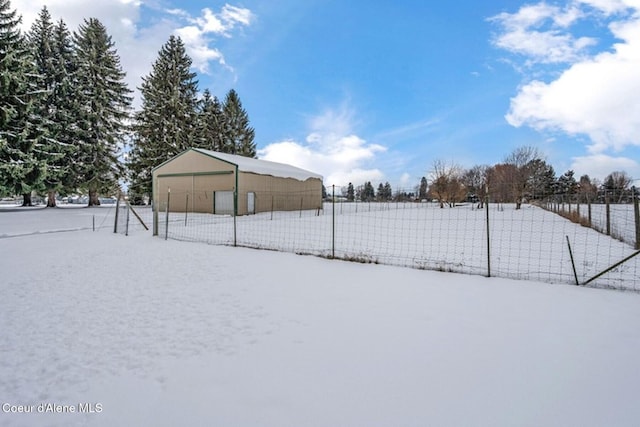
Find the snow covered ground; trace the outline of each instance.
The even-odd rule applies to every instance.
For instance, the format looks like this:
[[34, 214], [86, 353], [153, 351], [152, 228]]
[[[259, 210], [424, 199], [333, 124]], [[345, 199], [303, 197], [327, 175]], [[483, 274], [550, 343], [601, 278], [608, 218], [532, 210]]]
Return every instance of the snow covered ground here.
[[112, 426], [116, 425], [193, 426], [462, 426], [634, 426], [640, 418], [640, 367], [637, 362], [640, 351], [640, 294], [454, 274], [379, 265], [352, 263], [275, 252], [165, 240], [137, 231], [128, 237], [113, 234], [112, 208], [32, 210], [0, 213], [0, 426]]
[[[432, 270], [487, 275], [490, 268], [491, 276], [558, 283], [576, 283], [576, 278], [582, 284], [635, 252], [633, 245], [625, 243], [536, 206], [526, 205], [517, 211], [514, 205], [491, 204], [489, 209], [475, 209], [473, 204], [441, 209], [434, 203], [341, 203], [334, 206], [326, 203], [323, 211], [268, 212], [234, 218], [220, 215], [186, 213], [170, 213], [168, 223], [162, 208], [159, 214], [159, 234], [164, 237], [167, 228], [170, 239], [242, 246], [316, 255]], [[638, 256], [591, 282], [589, 286], [640, 291], [640, 258]], [[487, 212], [490, 218], [490, 266], [488, 261], [487, 240]], [[574, 275], [567, 239], [571, 244], [576, 270]], [[628, 233], [635, 234], [635, 225], [631, 223]]]
[[[612, 204], [610, 207], [610, 220], [611, 234], [627, 242], [636, 242], [635, 229], [634, 208], [633, 204]], [[594, 227], [604, 231], [606, 230], [606, 206], [601, 204], [594, 204], [592, 207], [592, 222]], [[588, 218], [587, 206], [581, 205], [580, 215], [584, 218]], [[571, 208], [575, 211], [575, 205]]]

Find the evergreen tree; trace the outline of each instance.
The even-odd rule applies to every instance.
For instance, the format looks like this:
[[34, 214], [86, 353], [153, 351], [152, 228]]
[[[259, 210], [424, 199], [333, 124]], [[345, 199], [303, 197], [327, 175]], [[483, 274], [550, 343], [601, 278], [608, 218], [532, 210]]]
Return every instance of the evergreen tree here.
[[428, 187], [426, 176], [421, 178], [419, 189], [418, 192], [418, 199], [423, 200], [427, 199]]
[[0, 192], [8, 195], [23, 194], [23, 206], [31, 206], [31, 191], [41, 190], [45, 167], [42, 161], [36, 155], [42, 143], [44, 132], [41, 125], [41, 118], [37, 116], [35, 108], [39, 101], [40, 94], [37, 89], [37, 83], [40, 78], [34, 65], [34, 60], [24, 38], [18, 28], [20, 21], [16, 11], [11, 9], [10, 0], [0, 0]]
[[[167, 42], [161, 49], [149, 75], [144, 77], [140, 90], [142, 98], [142, 106], [135, 116], [133, 147], [130, 154], [129, 168], [132, 190], [139, 194], [151, 192], [152, 183], [151, 172], [153, 168], [183, 151], [195, 145], [196, 135], [195, 129], [197, 120], [198, 107], [196, 74], [190, 71], [192, 60], [187, 54], [184, 44], [179, 37], [171, 36]], [[199, 123], [201, 127], [207, 116], [201, 113]], [[200, 128], [200, 139], [206, 130]]]
[[194, 146], [215, 151], [222, 151], [224, 143], [223, 135], [224, 129], [224, 118], [221, 104], [216, 96], [212, 96], [209, 90], [205, 89], [200, 105], [197, 124]]
[[81, 138], [81, 133], [78, 125], [81, 121], [82, 113], [78, 94], [82, 89], [78, 82], [78, 68], [71, 34], [64, 21], [60, 20], [54, 27], [53, 43], [54, 65], [53, 91], [51, 95], [52, 116], [51, 137], [56, 143], [57, 152], [63, 154], [48, 162], [49, 170], [54, 176], [48, 180], [51, 189], [68, 193], [77, 191], [81, 184], [78, 178], [79, 172], [76, 167], [79, 152], [78, 143]]
[[74, 133], [76, 120], [73, 114], [75, 97], [73, 92], [74, 83], [70, 78], [73, 72], [73, 53], [69, 33], [63, 20], [55, 27], [47, 8], [43, 7], [28, 36], [29, 42], [33, 52], [38, 73], [43, 77], [37, 81], [42, 97], [36, 107], [35, 117], [39, 117], [47, 135], [37, 153], [37, 157], [47, 165], [43, 183], [48, 194], [47, 207], [56, 206], [55, 192], [72, 187], [72, 171], [75, 137]]
[[373, 186], [371, 182], [369, 182], [371, 181], [365, 182], [364, 186], [361, 192], [360, 197], [361, 201], [365, 202], [369, 202], [374, 200], [375, 198], [375, 191]]
[[387, 182], [389, 181], [385, 182], [383, 189], [384, 200], [387, 201], [391, 200], [393, 195], [392, 188], [389, 182]]
[[224, 144], [223, 151], [233, 154], [256, 158], [256, 146], [254, 142], [255, 132], [253, 128], [249, 126], [249, 121], [247, 112], [243, 108], [240, 100], [235, 90], [231, 89], [228, 93], [225, 99], [223, 109], [225, 129], [224, 136]]
[[347, 188], [347, 199], [349, 202], [353, 202], [355, 200], [355, 196], [353, 184], [350, 181]]
[[574, 170], [569, 170], [557, 179], [557, 191], [560, 195], [565, 196], [570, 199], [572, 195], [576, 193], [578, 185], [574, 177]]
[[120, 147], [124, 144], [127, 130], [126, 122], [131, 104], [130, 91], [124, 81], [125, 74], [122, 70], [119, 57], [114, 47], [114, 43], [101, 22], [93, 17], [80, 25], [78, 32], [74, 34], [74, 41], [78, 67], [78, 83], [81, 89], [78, 93], [80, 139], [77, 160], [78, 171], [84, 186], [89, 191], [89, 206], [100, 204], [98, 197], [99, 193], [115, 191], [118, 187], [118, 181], [123, 170], [118, 160]]
[[377, 201], [387, 201], [391, 200], [393, 193], [392, 195], [392, 190], [391, 186], [388, 181], [383, 185], [381, 182], [378, 187], [376, 198]]
[[541, 159], [535, 159], [529, 163], [528, 168], [530, 171], [530, 176], [527, 185], [529, 196], [533, 199], [537, 199], [547, 197], [554, 193], [554, 188], [556, 185], [556, 180], [554, 168], [545, 161]]

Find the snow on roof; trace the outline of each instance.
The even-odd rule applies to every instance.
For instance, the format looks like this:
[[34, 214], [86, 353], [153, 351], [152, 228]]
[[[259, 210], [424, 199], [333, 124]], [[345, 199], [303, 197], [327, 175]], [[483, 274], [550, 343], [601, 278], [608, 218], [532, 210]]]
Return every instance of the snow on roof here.
[[213, 157], [232, 164], [237, 165], [239, 171], [285, 178], [292, 178], [303, 181], [312, 178], [316, 178], [322, 180], [322, 176], [306, 170], [285, 164], [242, 156], [218, 152], [210, 150], [195, 148], [193, 150], [202, 154]]

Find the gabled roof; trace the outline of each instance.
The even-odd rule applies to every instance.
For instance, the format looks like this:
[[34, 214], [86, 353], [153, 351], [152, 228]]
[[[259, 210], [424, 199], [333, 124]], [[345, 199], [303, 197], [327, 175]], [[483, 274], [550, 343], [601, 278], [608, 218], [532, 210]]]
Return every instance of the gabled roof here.
[[223, 161], [237, 166], [239, 171], [285, 178], [293, 178], [303, 181], [307, 179], [314, 178], [322, 180], [322, 176], [306, 170], [285, 164], [258, 159], [197, 148], [191, 149], [197, 152]]

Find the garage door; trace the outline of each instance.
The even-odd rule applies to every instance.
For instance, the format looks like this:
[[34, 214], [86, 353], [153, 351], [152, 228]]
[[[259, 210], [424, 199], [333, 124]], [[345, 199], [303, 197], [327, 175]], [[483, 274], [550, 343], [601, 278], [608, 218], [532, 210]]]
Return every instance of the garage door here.
[[234, 195], [233, 191], [214, 191], [214, 214], [234, 215]]

